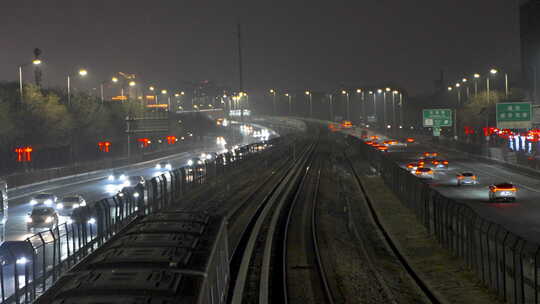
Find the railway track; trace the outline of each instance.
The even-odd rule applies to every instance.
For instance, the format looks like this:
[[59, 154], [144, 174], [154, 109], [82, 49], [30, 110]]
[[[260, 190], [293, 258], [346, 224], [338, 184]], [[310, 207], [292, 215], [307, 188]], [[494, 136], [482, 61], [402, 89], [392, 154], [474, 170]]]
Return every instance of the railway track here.
[[321, 249], [318, 234], [318, 216], [319, 188], [323, 163], [322, 159], [318, 157], [314, 161], [294, 198], [286, 222], [282, 247], [282, 268], [283, 296], [282, 303], [334, 303], [334, 296], [328, 281], [326, 269], [321, 256]]
[[262, 303], [277, 303], [281, 300], [270, 298], [274, 296], [272, 281], [275, 268], [272, 262], [273, 253], [275, 249], [274, 244], [282, 215], [286, 214], [292, 198], [297, 191], [300, 183], [306, 176], [308, 167], [312, 159], [312, 155], [317, 145], [313, 143], [306, 148], [295, 163], [258, 205], [257, 211], [253, 215], [243, 234], [242, 238], [233, 255], [231, 265], [237, 264], [239, 270], [232, 287], [232, 293], [231, 303], [257, 302]]
[[[397, 245], [395, 244], [390, 235], [380, 221], [378, 215], [373, 207], [373, 204], [367, 193], [363, 184], [353, 163], [348, 156], [344, 152], [344, 155], [346, 162], [349, 166], [355, 181], [360, 189], [368, 210], [376, 226], [381, 233], [385, 243], [390, 249], [401, 265], [402, 269], [404, 269], [414, 283], [430, 303], [438, 304], [442, 302], [423, 280], [421, 279], [407, 260], [399, 250]], [[378, 275], [376, 278], [386, 291], [390, 291], [391, 287], [386, 285], [383, 279]], [[368, 265], [377, 272], [374, 264], [373, 266], [373, 261], [370, 260], [371, 265]], [[391, 297], [395, 299], [397, 297], [393, 296]]]

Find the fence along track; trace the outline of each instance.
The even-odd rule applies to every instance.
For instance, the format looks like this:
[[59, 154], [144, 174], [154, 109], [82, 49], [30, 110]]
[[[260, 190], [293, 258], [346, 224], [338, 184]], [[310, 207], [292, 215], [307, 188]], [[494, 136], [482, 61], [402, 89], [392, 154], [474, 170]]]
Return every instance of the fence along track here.
[[304, 152], [291, 170], [276, 184], [272, 190], [264, 199], [250, 221], [247, 228], [245, 240], [239, 242], [246, 245], [239, 246], [234, 253], [235, 257], [232, 259], [240, 259], [240, 264], [238, 273], [234, 286], [231, 286], [232, 290], [232, 296], [231, 303], [242, 303], [243, 298], [246, 287], [250, 263], [255, 253], [256, 245], [257, 241], [263, 233], [263, 225], [270, 216], [270, 212], [276, 203], [283, 203], [287, 195], [282, 195], [291, 191], [291, 187], [294, 186], [294, 182], [302, 172], [306, 162], [310, 154], [314, 148], [314, 144], [304, 149]]
[[[353, 174], [354, 178], [357, 183], [359, 187], [373, 219], [377, 227], [380, 231], [385, 241], [392, 252], [397, 258], [403, 267], [407, 272], [414, 282], [418, 287], [431, 302], [437, 304], [442, 303], [437, 297], [422, 280], [407, 261], [398, 249], [396, 245], [380, 221], [378, 216], [373, 207], [373, 205], [357, 172], [352, 162], [348, 156], [344, 152], [344, 157], [345, 157], [350, 167]], [[381, 284], [385, 283], [381, 281]], [[388, 288], [390, 287], [386, 286]]]

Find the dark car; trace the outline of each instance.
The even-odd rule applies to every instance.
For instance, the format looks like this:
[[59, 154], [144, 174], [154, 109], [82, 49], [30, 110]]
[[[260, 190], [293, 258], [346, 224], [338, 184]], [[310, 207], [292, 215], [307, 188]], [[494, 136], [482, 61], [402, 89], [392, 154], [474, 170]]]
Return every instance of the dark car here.
[[70, 213], [75, 209], [86, 206], [86, 202], [84, 198], [80, 195], [70, 195], [68, 196], [64, 196], [56, 205], [56, 209], [64, 213]]
[[36, 228], [51, 228], [58, 224], [58, 214], [54, 208], [50, 207], [40, 206], [35, 206], [32, 210], [27, 216], [26, 221], [27, 225], [27, 229]]

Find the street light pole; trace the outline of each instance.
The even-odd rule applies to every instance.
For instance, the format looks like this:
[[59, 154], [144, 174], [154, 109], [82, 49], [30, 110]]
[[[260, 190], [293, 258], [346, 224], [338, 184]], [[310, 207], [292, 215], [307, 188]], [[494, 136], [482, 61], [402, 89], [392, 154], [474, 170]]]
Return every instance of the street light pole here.
[[505, 97], [508, 98], [509, 94], [509, 90], [508, 75], [509, 74], [505, 73]]
[[274, 89], [270, 89], [270, 92], [273, 96], [273, 114], [275, 117], [276, 113], [276, 91]]
[[346, 96], [346, 118], [349, 122], [350, 120], [350, 107], [349, 92], [344, 90], [342, 90], [341, 94]]
[[70, 84], [71, 80], [70, 82], [70, 75], [68, 75], [67, 78], [67, 87], [68, 103], [69, 107], [71, 104], [71, 99]]
[[328, 120], [333, 121], [334, 117], [333, 110], [333, 94], [329, 94], [329, 103], [330, 109], [329, 107], [330, 111], [330, 119]]
[[19, 81], [20, 97], [20, 101], [22, 105], [24, 101], [23, 83], [22, 80], [22, 65], [20, 65], [19, 68]]
[[310, 91], [306, 91], [305, 94], [308, 95], [309, 101], [309, 105], [310, 117], [311, 119], [313, 115], [312, 114], [312, 96]]

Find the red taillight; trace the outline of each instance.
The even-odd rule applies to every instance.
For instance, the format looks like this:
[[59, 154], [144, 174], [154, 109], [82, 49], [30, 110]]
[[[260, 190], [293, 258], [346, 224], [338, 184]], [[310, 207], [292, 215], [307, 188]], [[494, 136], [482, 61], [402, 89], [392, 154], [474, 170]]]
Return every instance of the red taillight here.
[[447, 164], [450, 162], [446, 161], [441, 162], [445, 165], [449, 165]]
[[407, 142], [412, 143], [415, 141], [414, 138], [407, 138]]
[[465, 178], [462, 176], [458, 176], [457, 178], [461, 180], [461, 179]]
[[432, 161], [432, 164], [436, 165], [439, 164], [439, 161]]

